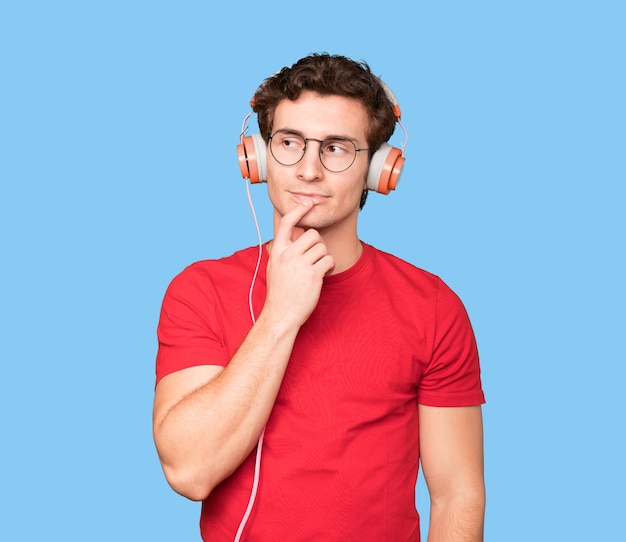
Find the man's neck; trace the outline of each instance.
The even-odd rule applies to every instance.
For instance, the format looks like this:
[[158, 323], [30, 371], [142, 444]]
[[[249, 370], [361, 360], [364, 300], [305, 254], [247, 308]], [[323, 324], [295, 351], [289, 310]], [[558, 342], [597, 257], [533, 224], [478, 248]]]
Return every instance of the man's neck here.
[[329, 253], [335, 261], [335, 265], [333, 269], [329, 274], [337, 274], [346, 270], [353, 266], [359, 259], [363, 250], [362, 244], [356, 234], [347, 239], [336, 239], [331, 235], [321, 235], [328, 249]]
[[[363, 246], [356, 233], [356, 231], [349, 234], [323, 230], [320, 232], [323, 242], [326, 246], [329, 254], [333, 257], [335, 264], [333, 269], [328, 275], [337, 274], [346, 270], [353, 266], [359, 259], [363, 251]], [[268, 252], [271, 253], [273, 239], [267, 245]]]
[[[335, 263], [334, 267], [328, 274], [330, 275], [339, 273], [348, 269], [358, 261], [363, 251], [363, 246], [358, 238], [357, 229], [358, 210], [355, 209], [355, 212], [341, 220], [334, 222], [328, 226], [316, 228], [321, 237], [323, 242], [327, 249], [329, 254], [333, 257]], [[274, 232], [275, 234], [282, 218], [276, 209], [274, 209]], [[294, 241], [306, 230], [301, 227], [294, 227], [292, 241]], [[272, 241], [271, 240], [267, 246], [271, 254]]]

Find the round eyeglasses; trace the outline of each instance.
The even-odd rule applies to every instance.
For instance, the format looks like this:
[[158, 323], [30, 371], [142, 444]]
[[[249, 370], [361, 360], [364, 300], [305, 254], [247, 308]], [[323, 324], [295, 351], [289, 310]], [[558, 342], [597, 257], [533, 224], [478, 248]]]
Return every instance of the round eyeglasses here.
[[292, 166], [301, 161], [305, 154], [308, 141], [315, 141], [319, 143], [319, 158], [324, 168], [331, 172], [338, 173], [345, 171], [354, 163], [358, 152], [369, 151], [369, 148], [359, 148], [349, 139], [338, 137], [331, 137], [321, 140], [314, 138], [305, 138], [299, 134], [284, 130], [278, 130], [272, 135], [268, 137], [271, 154], [278, 163], [285, 166]]

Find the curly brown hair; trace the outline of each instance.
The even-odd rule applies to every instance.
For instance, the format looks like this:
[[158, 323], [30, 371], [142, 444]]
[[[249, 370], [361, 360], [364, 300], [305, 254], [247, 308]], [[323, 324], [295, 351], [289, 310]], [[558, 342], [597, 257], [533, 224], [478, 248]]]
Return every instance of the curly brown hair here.
[[366, 62], [357, 62], [344, 56], [325, 53], [314, 53], [301, 59], [290, 67], [286, 67], [264, 81], [256, 92], [252, 100], [253, 109], [257, 114], [260, 132], [266, 143], [271, 133], [275, 109], [283, 99], [296, 100], [303, 91], [312, 91], [322, 96], [337, 95], [359, 100], [366, 108], [369, 119], [369, 126], [367, 132], [367, 141], [371, 156], [382, 144], [390, 139], [395, 128], [396, 118], [393, 105], [380, 79], [372, 73]]

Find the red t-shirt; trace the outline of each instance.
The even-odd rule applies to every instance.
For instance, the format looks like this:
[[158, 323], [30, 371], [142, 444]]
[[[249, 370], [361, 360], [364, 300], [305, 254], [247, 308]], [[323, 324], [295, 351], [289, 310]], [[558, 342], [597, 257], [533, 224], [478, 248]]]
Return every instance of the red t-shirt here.
[[[318, 305], [298, 334], [280, 391], [266, 428], [257, 498], [242, 539], [250, 541], [376, 540], [419, 541], [419, 517], [415, 508], [415, 487], [418, 470], [418, 404], [450, 407], [483, 404], [478, 355], [471, 325], [461, 301], [439, 278], [364, 243], [363, 255], [353, 267], [339, 274], [326, 277]], [[227, 365], [252, 325], [248, 301], [249, 288], [258, 256], [258, 247], [245, 249], [225, 259], [193, 263], [172, 281], [164, 298], [158, 330], [157, 380], [172, 372], [200, 364]], [[204, 541], [232, 541], [247, 505], [254, 476], [254, 451], [233, 475], [219, 485], [203, 503], [200, 525]], [[253, 295], [254, 312], [259, 315], [264, 301], [267, 254], [264, 249]]]

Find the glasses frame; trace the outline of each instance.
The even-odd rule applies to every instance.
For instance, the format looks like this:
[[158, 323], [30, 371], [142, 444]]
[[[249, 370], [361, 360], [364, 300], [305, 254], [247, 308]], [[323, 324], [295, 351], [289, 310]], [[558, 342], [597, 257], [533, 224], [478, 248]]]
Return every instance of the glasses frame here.
[[[337, 136], [326, 138], [322, 140], [315, 138], [307, 138], [298, 133], [287, 130], [277, 130], [272, 134], [268, 135], [268, 142], [271, 154], [275, 161], [283, 166], [290, 167], [294, 166], [300, 162], [305, 156], [307, 149], [307, 143], [310, 141], [314, 141], [320, 143], [319, 147], [318, 156], [324, 169], [333, 173], [341, 173], [349, 169], [354, 163], [356, 161], [357, 153], [371, 150], [368, 148], [357, 148], [356, 144], [351, 139]], [[355, 153], [349, 165], [340, 170], [334, 170], [329, 168], [322, 159], [324, 142], [329, 140], [339, 140], [343, 142], [349, 142], [354, 147]], [[283, 133], [299, 137], [304, 141], [304, 146], [300, 158], [294, 162], [290, 164], [282, 162], [275, 156], [272, 146], [272, 140], [277, 133]]]

